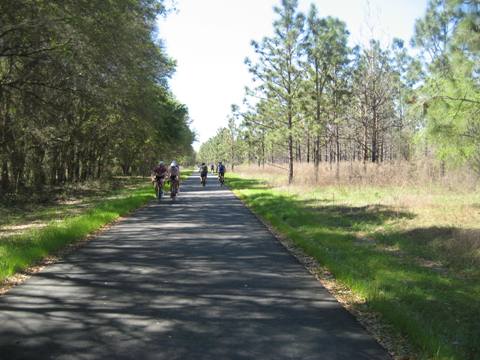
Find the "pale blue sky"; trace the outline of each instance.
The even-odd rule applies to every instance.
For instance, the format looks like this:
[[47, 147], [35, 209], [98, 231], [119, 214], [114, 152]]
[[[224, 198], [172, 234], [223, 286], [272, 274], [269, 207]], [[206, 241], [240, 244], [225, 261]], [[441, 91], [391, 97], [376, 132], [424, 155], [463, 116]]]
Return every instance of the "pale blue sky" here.
[[[170, 83], [173, 92], [180, 101], [187, 105], [199, 142], [193, 145], [197, 150], [199, 145], [215, 134], [218, 128], [226, 125], [226, 118], [229, 114], [231, 104], [241, 104], [244, 94], [244, 87], [251, 84], [251, 77], [244, 63], [245, 57], [254, 55], [249, 41], [260, 39], [271, 34], [274, 15], [272, 7], [279, 4], [280, 0], [177, 0], [177, 13], [170, 14], [166, 19], [159, 20], [159, 35], [164, 41], [168, 54], [177, 61], [177, 70]], [[335, 16], [345, 21], [350, 32], [352, 45], [364, 43], [373, 36], [386, 44], [394, 37], [402, 38], [408, 42], [413, 33], [414, 21], [423, 15], [428, 0], [300, 0], [300, 9], [306, 13], [312, 1], [317, 6], [320, 16]]]

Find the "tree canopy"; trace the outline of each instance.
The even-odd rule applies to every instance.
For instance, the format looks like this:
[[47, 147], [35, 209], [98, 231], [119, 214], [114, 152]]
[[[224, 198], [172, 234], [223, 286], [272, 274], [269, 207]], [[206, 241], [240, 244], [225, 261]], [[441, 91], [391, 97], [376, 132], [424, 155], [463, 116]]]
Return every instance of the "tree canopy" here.
[[46, 185], [97, 178], [122, 170], [123, 174], [145, 173], [159, 157], [167, 158], [191, 154], [194, 135], [190, 129], [187, 108], [176, 100], [168, 87], [168, 81], [175, 68], [175, 63], [165, 52], [161, 42], [157, 38], [156, 19], [168, 12], [161, 0], [82, 1], [70, 0], [55, 2], [43, 0], [0, 1], [0, 149], [1, 189], [5, 192], [34, 186], [39, 189]]
[[[388, 46], [373, 38], [363, 46], [349, 47], [347, 26], [340, 19], [320, 16], [322, 10], [312, 6], [306, 15], [299, 12], [296, 0], [283, 0], [280, 6], [274, 9], [277, 17], [273, 24], [274, 35], [252, 45], [258, 56], [255, 60], [246, 61], [257, 86], [246, 91], [245, 104], [241, 112], [236, 107], [236, 155], [232, 162], [285, 162], [289, 164], [289, 180], [292, 181], [294, 161], [312, 161], [315, 165], [318, 180], [319, 163], [323, 161], [338, 164], [345, 160], [379, 163], [397, 159], [409, 160], [418, 154], [433, 153], [445, 163], [468, 163], [480, 173], [480, 82], [480, 6], [477, 0], [430, 0], [425, 16], [417, 20], [411, 44], [419, 50], [420, 56], [413, 57], [402, 39], [393, 39]], [[205, 160], [222, 157], [229, 137], [223, 136], [226, 128], [221, 130], [200, 149], [200, 157]]]

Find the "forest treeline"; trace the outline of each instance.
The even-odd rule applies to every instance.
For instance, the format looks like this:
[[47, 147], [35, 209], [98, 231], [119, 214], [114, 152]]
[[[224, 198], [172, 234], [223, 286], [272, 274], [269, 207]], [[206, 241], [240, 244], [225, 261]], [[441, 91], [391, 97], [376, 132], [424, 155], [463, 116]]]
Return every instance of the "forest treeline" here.
[[161, 0], [69, 0], [61, 1], [39, 0], [0, 1], [0, 186], [3, 193], [20, 191], [31, 188], [40, 189], [47, 185], [55, 185], [99, 178], [117, 173], [131, 174], [148, 172], [161, 153], [164, 159], [191, 155], [194, 135], [190, 129], [187, 108], [176, 100], [168, 88], [168, 80], [174, 70], [175, 64], [168, 56], [157, 38], [156, 19], [168, 12]]
[[437, 157], [442, 165], [466, 163], [480, 173], [480, 3], [476, 0], [430, 0], [424, 17], [416, 21], [414, 37], [409, 41], [417, 53], [413, 57], [402, 39], [394, 39], [388, 47], [373, 39], [365, 46], [349, 47], [349, 33], [344, 22], [334, 17], [320, 17], [321, 10], [312, 5], [307, 15], [299, 12], [297, 0], [282, 0], [281, 5], [275, 8], [274, 35], [251, 43], [256, 54], [255, 59], [245, 59], [257, 87], [247, 90], [244, 103], [241, 107], [233, 106], [227, 125], [200, 147], [199, 158], [204, 161], [225, 160], [232, 165], [249, 161], [260, 164], [279, 162], [288, 163], [289, 183], [293, 178], [295, 161], [313, 162], [318, 180], [320, 162], [360, 161], [377, 163], [400, 160], [410, 160], [415, 156]]

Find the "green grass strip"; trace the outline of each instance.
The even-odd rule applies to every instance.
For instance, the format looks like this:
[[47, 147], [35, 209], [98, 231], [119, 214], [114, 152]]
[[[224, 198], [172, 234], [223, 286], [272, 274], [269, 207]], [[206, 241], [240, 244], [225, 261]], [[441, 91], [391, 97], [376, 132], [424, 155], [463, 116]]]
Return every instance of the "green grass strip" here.
[[[31, 230], [21, 234], [1, 239], [0, 244], [0, 282], [20, 271], [34, 264], [49, 255], [54, 253], [68, 245], [84, 238], [97, 230], [147, 203], [155, 197], [153, 186], [148, 183], [134, 190], [128, 189], [120, 191], [114, 198], [105, 200], [82, 214], [51, 222], [43, 228], [36, 230]], [[185, 169], [182, 173], [182, 179], [186, 179], [192, 172]]]
[[372, 223], [381, 223], [386, 214], [378, 210], [311, 201], [306, 193], [300, 197], [282, 190], [269, 188], [260, 180], [240, 178], [234, 174], [229, 174], [228, 185], [253, 211], [267, 221], [278, 231], [287, 236], [307, 253], [331, 271], [338, 281], [349, 287], [352, 291], [366, 299], [369, 308], [379, 312], [400, 333], [406, 335], [424, 359], [480, 359], [480, 287], [478, 282], [451, 275], [440, 274], [420, 266], [407, 258], [397, 256], [385, 252], [373, 245], [360, 245], [356, 236], [356, 231], [371, 228]]
[[43, 228], [5, 238], [0, 241], [0, 281], [34, 264], [49, 255], [54, 253], [67, 245], [84, 238], [89, 234], [114, 221], [120, 217], [145, 204], [155, 196], [150, 185], [146, 185], [141, 188], [122, 193], [116, 198], [106, 200], [80, 215], [57, 221], [53, 221]]

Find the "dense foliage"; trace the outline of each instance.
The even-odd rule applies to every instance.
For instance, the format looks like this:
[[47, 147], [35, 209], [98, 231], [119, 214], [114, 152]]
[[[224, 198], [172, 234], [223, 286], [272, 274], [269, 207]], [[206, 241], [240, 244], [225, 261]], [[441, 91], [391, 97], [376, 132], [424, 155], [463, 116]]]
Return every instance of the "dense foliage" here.
[[318, 178], [319, 162], [326, 161], [339, 165], [341, 161], [358, 161], [378, 163], [402, 159], [409, 160], [416, 154], [436, 154], [444, 163], [468, 163], [480, 172], [480, 79], [480, 6], [477, 0], [431, 0], [424, 18], [417, 20], [412, 43], [420, 54], [416, 58], [410, 55], [403, 40], [395, 38], [387, 48], [373, 38], [366, 46], [351, 48], [348, 44], [348, 32], [343, 21], [330, 17], [320, 18], [314, 5], [306, 15], [299, 12], [296, 0], [282, 0], [281, 5], [275, 9], [274, 35], [252, 44], [257, 56], [255, 60], [245, 60], [258, 86], [247, 91], [244, 110], [233, 107], [229, 126], [222, 129], [201, 147], [199, 157], [202, 161], [227, 160], [232, 164], [244, 162], [284, 162], [289, 164], [289, 180], [292, 181], [294, 161], [314, 162]]
[[0, 160], [2, 193], [31, 188], [41, 189], [45, 186], [97, 178], [121, 171], [125, 174], [145, 173], [161, 155], [164, 159], [191, 154], [193, 135], [189, 127], [188, 113], [185, 106], [177, 102], [169, 90], [167, 81], [174, 70], [174, 63], [166, 54], [157, 38], [155, 25], [157, 17], [166, 14], [167, 10], [161, 0], [66, 0], [61, 2], [44, 0], [20, 0], [16, 1], [0, 1]]
[[451, 0], [447, 1], [431, 0], [424, 18], [417, 21], [416, 26], [416, 31], [413, 43], [422, 50], [425, 73], [422, 86], [417, 93], [424, 106], [428, 132], [439, 146], [439, 154], [442, 158], [455, 161], [469, 161], [480, 174], [480, 2], [473, 0]]

